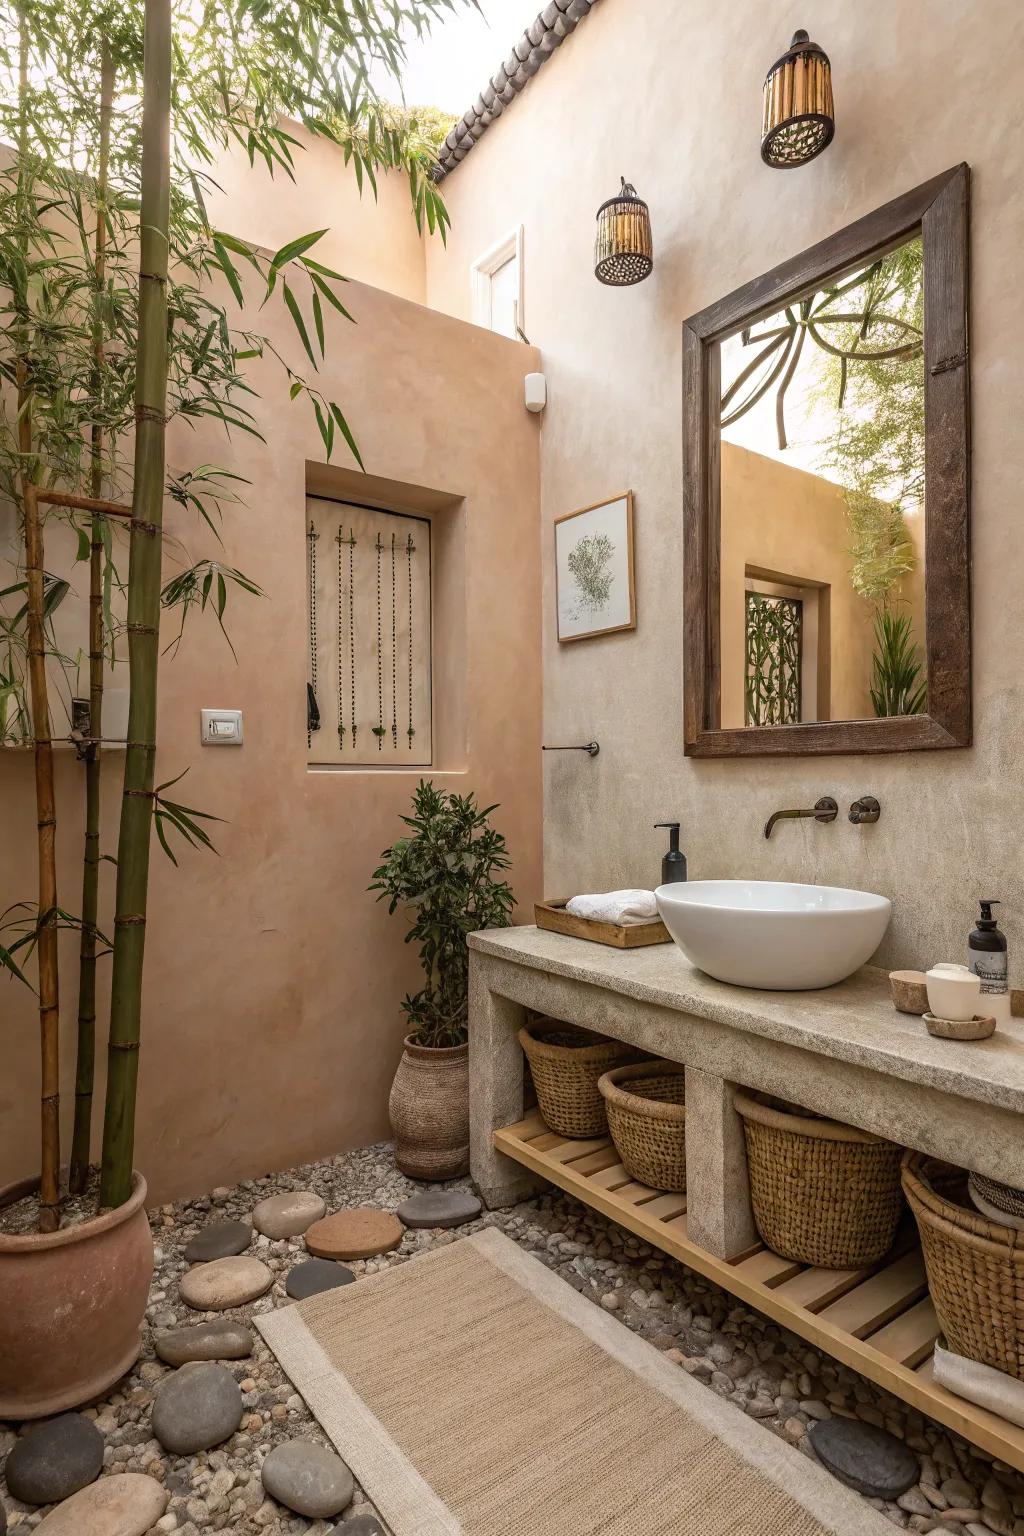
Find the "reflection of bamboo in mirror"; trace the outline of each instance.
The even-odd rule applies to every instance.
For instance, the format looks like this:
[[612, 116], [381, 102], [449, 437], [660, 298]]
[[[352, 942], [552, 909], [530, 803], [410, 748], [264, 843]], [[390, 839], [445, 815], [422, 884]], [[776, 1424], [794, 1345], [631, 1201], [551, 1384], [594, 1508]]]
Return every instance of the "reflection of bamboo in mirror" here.
[[309, 548], [309, 685], [311, 692], [307, 712], [307, 745], [310, 749], [316, 711], [317, 675], [317, 655], [318, 649], [316, 595], [316, 544], [318, 535], [311, 519], [307, 537]]
[[391, 726], [393, 749], [397, 750], [398, 731], [397, 722], [397, 633], [396, 610], [396, 537], [393, 531], [391, 537], [391, 618], [392, 640], [392, 726]]
[[382, 750], [382, 744], [386, 729], [383, 723], [383, 675], [382, 640], [381, 566], [382, 542], [379, 530], [376, 539], [376, 610], [377, 632], [377, 670], [378, 692], [378, 723], [373, 729], [377, 739], [378, 751]]
[[413, 598], [412, 575], [412, 558], [415, 548], [411, 533], [409, 534], [406, 543], [408, 591], [408, 712], [407, 737], [409, 750], [411, 750], [415, 733], [413, 725], [413, 679], [412, 675], [413, 659]]
[[[776, 422], [780, 451], [788, 447], [783, 406], [807, 336], [823, 351], [841, 359], [841, 375], [838, 405], [842, 409], [850, 361], [908, 360], [921, 354], [924, 336], [920, 328], [898, 314], [886, 313], [882, 308], [895, 298], [906, 299], [909, 295], [896, 253], [871, 264], [844, 282], [821, 290], [784, 309], [773, 328], [754, 335], [752, 326], [745, 327], [740, 334], [743, 345], [758, 348], [752, 360], [746, 364], [721, 396], [721, 426], [725, 428], [745, 416], [778, 383], [776, 399]], [[822, 328], [836, 325], [857, 327], [852, 341], [838, 345], [826, 338]], [[867, 347], [870, 333], [884, 327], [909, 339], [894, 341], [892, 345]], [[833, 309], [835, 303], [858, 288], [865, 288], [863, 304], [859, 310]], [[763, 367], [769, 368], [765, 376], [756, 377]], [[749, 394], [739, 394], [749, 382]]]

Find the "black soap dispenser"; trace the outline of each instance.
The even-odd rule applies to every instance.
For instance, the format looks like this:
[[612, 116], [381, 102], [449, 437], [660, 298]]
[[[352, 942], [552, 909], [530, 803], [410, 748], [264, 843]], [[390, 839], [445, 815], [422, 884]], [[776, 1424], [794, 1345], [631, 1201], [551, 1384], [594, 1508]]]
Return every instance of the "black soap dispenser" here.
[[1008, 949], [1006, 937], [999, 929], [991, 908], [1001, 903], [994, 899], [980, 900], [980, 916], [975, 927], [968, 936], [968, 954], [969, 968], [981, 978], [981, 1010], [995, 1016], [998, 1023], [1008, 1023], [1011, 1013], [1008, 979]]
[[670, 846], [662, 861], [661, 872], [661, 881], [662, 885], [687, 881], [687, 861], [679, 846], [680, 822], [670, 822], [655, 824], [656, 829], [661, 828], [669, 829], [670, 835]]

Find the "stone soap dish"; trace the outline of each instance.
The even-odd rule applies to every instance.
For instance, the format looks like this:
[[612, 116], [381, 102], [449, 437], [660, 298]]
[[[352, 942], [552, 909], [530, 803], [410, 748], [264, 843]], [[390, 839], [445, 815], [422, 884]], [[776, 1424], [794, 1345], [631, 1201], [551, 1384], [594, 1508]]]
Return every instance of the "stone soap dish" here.
[[923, 1015], [924, 1021], [931, 1035], [938, 1038], [965, 1041], [978, 1041], [990, 1038], [997, 1027], [995, 1017], [977, 1015], [968, 1020], [945, 1020], [925, 1011]]
[[920, 1016], [928, 1011], [927, 985], [925, 973], [917, 970], [897, 970], [889, 973], [890, 992], [894, 1006], [900, 1012]]

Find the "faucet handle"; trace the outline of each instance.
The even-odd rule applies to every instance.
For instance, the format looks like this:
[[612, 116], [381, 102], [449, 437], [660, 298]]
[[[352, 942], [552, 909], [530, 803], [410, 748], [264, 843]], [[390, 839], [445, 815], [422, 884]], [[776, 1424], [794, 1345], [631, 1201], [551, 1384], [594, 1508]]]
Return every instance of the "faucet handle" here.
[[851, 804], [849, 814], [849, 821], [856, 825], [876, 823], [880, 817], [880, 803], [874, 796], [863, 796]]

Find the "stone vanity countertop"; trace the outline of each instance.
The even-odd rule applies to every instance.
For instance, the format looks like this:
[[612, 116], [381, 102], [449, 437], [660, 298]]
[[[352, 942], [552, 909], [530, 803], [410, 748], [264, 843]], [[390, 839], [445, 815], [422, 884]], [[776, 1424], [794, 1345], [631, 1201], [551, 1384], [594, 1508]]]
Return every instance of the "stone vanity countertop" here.
[[474, 952], [618, 993], [624, 996], [812, 1051], [818, 1054], [1018, 1112], [1024, 1112], [1024, 1019], [1015, 1018], [986, 1041], [969, 1043], [933, 1039], [921, 1018], [897, 1012], [890, 1001], [886, 971], [867, 966], [835, 987], [814, 991], [775, 992], [746, 989], [718, 982], [694, 967], [673, 943], [625, 951], [546, 931], [531, 925], [473, 933], [468, 942]]

